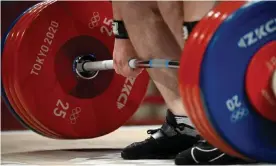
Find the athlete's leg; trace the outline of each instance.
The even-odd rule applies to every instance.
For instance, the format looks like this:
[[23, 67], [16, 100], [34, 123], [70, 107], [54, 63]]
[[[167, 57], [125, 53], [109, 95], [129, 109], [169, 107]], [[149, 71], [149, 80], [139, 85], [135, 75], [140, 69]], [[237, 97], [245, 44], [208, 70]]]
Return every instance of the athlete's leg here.
[[[149, 69], [147, 71], [162, 95], [171, 111], [168, 111], [166, 121], [160, 129], [148, 132], [152, 134], [150, 138], [138, 143], [134, 143], [123, 150], [122, 157], [128, 159], [151, 158], [163, 158], [174, 157], [179, 152], [190, 147], [199, 139], [195, 138], [197, 134], [191, 125], [188, 118], [183, 116], [185, 112], [178, 90], [178, 73], [176, 69]], [[154, 58], [170, 59], [179, 60], [182, 50], [172, 32], [163, 19], [156, 2], [121, 2], [121, 13], [131, 41], [140, 59], [148, 60]], [[181, 123], [177, 123], [176, 119], [181, 121]], [[175, 115], [180, 115], [179, 117], [175, 118]]]

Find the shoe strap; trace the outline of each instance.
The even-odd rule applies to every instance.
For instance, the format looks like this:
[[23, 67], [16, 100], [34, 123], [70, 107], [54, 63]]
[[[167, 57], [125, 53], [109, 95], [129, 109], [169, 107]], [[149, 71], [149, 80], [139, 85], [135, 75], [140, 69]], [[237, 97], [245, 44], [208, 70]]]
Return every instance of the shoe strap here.
[[196, 130], [188, 128], [189, 127], [186, 127], [182, 130], [179, 129], [172, 126], [167, 123], [164, 123], [161, 128], [153, 130], [148, 130], [147, 132], [149, 135], [150, 133], [152, 138], [157, 139], [165, 136], [170, 137], [178, 135], [186, 135], [196, 137], [198, 136], [198, 132]]
[[170, 137], [174, 136], [178, 134], [173, 127], [166, 123], [164, 123], [161, 128], [158, 129], [148, 130], [147, 133], [152, 135], [150, 136], [155, 139], [156, 139], [166, 136], [166, 137]]

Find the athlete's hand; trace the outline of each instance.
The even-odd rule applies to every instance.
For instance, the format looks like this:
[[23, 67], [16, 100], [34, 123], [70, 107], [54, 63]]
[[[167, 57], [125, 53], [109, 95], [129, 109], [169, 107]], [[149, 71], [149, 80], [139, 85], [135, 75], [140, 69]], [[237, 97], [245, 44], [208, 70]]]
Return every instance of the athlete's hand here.
[[129, 67], [128, 63], [130, 59], [137, 58], [137, 56], [136, 52], [133, 47], [131, 41], [128, 39], [115, 39], [114, 49], [113, 54], [113, 65], [116, 72], [116, 73], [121, 75], [125, 77], [132, 77], [132, 78], [136, 77], [141, 73], [143, 69], [133, 69]]

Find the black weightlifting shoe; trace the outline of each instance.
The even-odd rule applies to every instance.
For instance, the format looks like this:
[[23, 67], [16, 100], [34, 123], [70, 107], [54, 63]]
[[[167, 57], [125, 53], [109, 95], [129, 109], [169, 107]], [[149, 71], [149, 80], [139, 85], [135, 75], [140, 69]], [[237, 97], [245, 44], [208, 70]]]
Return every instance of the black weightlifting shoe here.
[[242, 164], [250, 164], [255, 163], [257, 162], [249, 161], [245, 161], [245, 160], [234, 157], [231, 156], [221, 151], [210, 144], [206, 141], [201, 139], [202, 140], [199, 140], [197, 144], [196, 144], [192, 147], [178, 154], [175, 159], [175, 164], [178, 165], [223, 165]]
[[139, 159], [173, 159], [178, 153], [191, 147], [199, 140], [198, 134], [194, 128], [184, 123], [178, 124], [175, 119], [176, 117], [168, 110], [165, 123], [163, 124], [161, 128], [153, 130], [148, 130], [147, 133], [152, 135], [143, 141], [133, 143], [125, 148], [121, 153], [121, 157], [124, 159], [132, 159], [130, 160]]

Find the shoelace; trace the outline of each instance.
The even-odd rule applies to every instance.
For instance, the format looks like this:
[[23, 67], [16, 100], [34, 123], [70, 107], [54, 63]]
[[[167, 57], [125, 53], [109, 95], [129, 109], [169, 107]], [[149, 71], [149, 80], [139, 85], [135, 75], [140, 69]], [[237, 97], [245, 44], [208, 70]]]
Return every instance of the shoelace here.
[[169, 124], [165, 123], [159, 128], [155, 129], [151, 129], [147, 130], [147, 134], [150, 134], [151, 135], [159, 131], [163, 132], [163, 128], [167, 125]]
[[[151, 135], [159, 131], [163, 132], [163, 134], [167, 135], [165, 133], [167, 132], [164, 131], [164, 127], [165, 128], [169, 125], [166, 123], [164, 123], [161, 127], [157, 129], [153, 129], [147, 130], [147, 134], [150, 134]], [[177, 129], [184, 130], [185, 126], [184, 124], [183, 126], [179, 126], [179, 128]], [[175, 131], [177, 132], [176, 129]]]
[[147, 130], [147, 134], [150, 134], [151, 135], [159, 131], [162, 131], [160, 132], [164, 133], [164, 130], [163, 129], [167, 126], [169, 125], [166, 123], [165, 123], [159, 128], [155, 129], [151, 129]]
[[163, 130], [160, 128], [156, 129], [151, 129], [147, 130], [147, 134], [150, 134], [151, 135], [159, 131], [159, 130]]
[[[151, 135], [159, 131], [162, 131], [162, 129], [160, 128], [156, 129], [151, 129], [147, 130], [147, 134]], [[143, 141], [141, 142], [137, 142], [133, 144], [142, 144], [145, 140], [146, 142], [152, 139], [152, 137], [149, 137], [147, 138]]]

